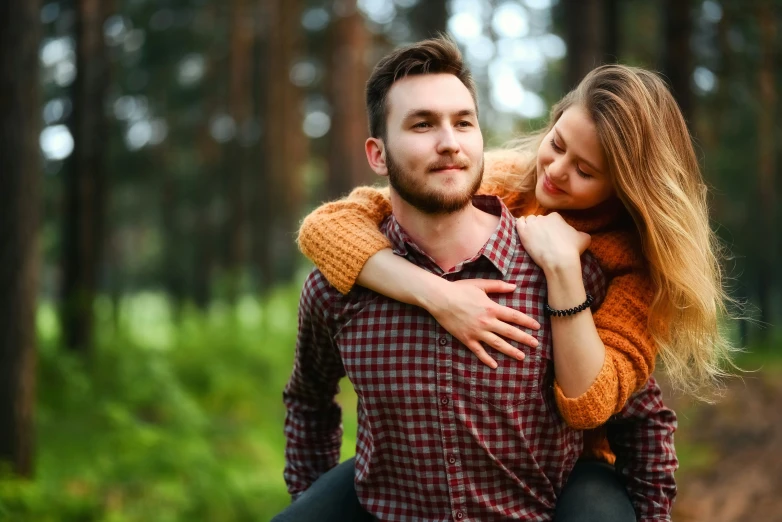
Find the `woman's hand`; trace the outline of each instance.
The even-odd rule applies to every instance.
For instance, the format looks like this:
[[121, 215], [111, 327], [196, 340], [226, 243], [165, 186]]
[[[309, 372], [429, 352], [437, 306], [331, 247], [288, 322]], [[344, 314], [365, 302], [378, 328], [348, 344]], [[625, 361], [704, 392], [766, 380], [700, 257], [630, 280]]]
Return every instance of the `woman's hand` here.
[[591, 238], [588, 234], [578, 231], [571, 226], [557, 213], [552, 213], [544, 216], [530, 216], [519, 218], [516, 225], [520, 238], [525, 249], [536, 263], [545, 271], [553, 267], [580, 265], [580, 255], [590, 246]]
[[515, 285], [501, 281], [484, 279], [473, 279], [448, 282], [425, 307], [444, 328], [465, 345], [485, 364], [493, 368], [497, 368], [497, 363], [485, 350], [482, 343], [518, 360], [523, 360], [524, 353], [512, 347], [503, 337], [533, 347], [538, 345], [537, 338], [512, 325], [514, 324], [531, 329], [539, 329], [540, 325], [535, 320], [516, 310], [500, 305], [489, 298], [487, 294], [509, 292], [515, 290]]

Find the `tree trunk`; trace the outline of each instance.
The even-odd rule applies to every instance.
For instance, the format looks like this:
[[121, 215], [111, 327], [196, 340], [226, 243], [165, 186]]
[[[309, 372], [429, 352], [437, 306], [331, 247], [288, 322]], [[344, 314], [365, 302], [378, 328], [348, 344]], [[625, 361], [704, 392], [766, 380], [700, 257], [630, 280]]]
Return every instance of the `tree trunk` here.
[[65, 168], [65, 207], [63, 229], [63, 258], [62, 319], [63, 339], [66, 346], [72, 350], [89, 351], [93, 336], [93, 305], [101, 259], [106, 193], [106, 171], [104, 167], [104, 153], [107, 127], [103, 107], [108, 79], [103, 32], [106, 5], [100, 0], [79, 0], [76, 4], [76, 55], [77, 77], [73, 85], [73, 108], [70, 128], [74, 138], [74, 151]]
[[664, 13], [664, 42], [665, 48], [663, 60], [663, 71], [667, 77], [672, 91], [688, 124], [692, 128], [692, 113], [693, 107], [690, 83], [693, 71], [693, 61], [690, 43], [692, 32], [692, 0], [665, 0], [663, 5]]
[[446, 0], [429, 0], [425, 1], [420, 1], [411, 8], [408, 18], [410, 21], [415, 39], [421, 39], [430, 38], [436, 36], [440, 33], [445, 33], [447, 29], [448, 12]]
[[23, 476], [31, 476], [33, 472], [33, 423], [35, 372], [35, 313], [39, 256], [37, 248], [40, 207], [40, 168], [38, 143], [40, 115], [38, 52], [41, 31], [39, 2], [34, 0], [7, 0], [0, 8], [0, 178], [2, 182], [0, 197], [0, 426], [0, 460], [10, 465], [12, 471]]
[[620, 40], [621, 36], [620, 32], [621, 24], [620, 4], [619, 0], [605, 0], [605, 19], [606, 23], [605, 40], [604, 61], [607, 63], [615, 63], [619, 61], [620, 48], [621, 44]]
[[368, 135], [364, 88], [368, 75], [365, 57], [369, 37], [362, 18], [356, 6], [356, 0], [350, 0], [346, 14], [332, 22], [330, 38], [329, 99], [332, 109], [331, 127], [329, 132], [328, 173], [326, 185], [326, 194], [329, 199], [335, 199], [345, 195], [355, 186], [373, 182], [373, 177], [365, 159], [364, 143]]
[[254, 120], [252, 91], [253, 83], [253, 52], [255, 41], [255, 13], [257, 9], [246, 0], [234, 0], [231, 25], [230, 48], [230, 82], [229, 111], [237, 126], [237, 138], [231, 142], [228, 157], [227, 168], [224, 174], [228, 182], [227, 200], [231, 203], [228, 206], [227, 254], [226, 258], [227, 292], [228, 298], [234, 302], [240, 291], [241, 276], [247, 259], [248, 244], [247, 201], [248, 170], [251, 166], [250, 132]]
[[574, 88], [588, 72], [605, 61], [606, 47], [607, 13], [604, 0], [563, 0], [561, 4], [564, 14], [566, 30], [567, 59], [566, 66], [566, 91]]
[[[198, 181], [191, 199], [187, 199], [187, 203], [196, 203], [192, 210], [194, 218], [188, 224], [184, 234], [195, 236], [190, 251], [190, 269], [189, 296], [198, 308], [205, 311], [213, 299], [214, 275], [219, 272], [220, 256], [226, 249], [221, 247], [223, 243], [225, 220], [223, 211], [231, 173], [227, 151], [231, 143], [218, 143], [212, 133], [211, 124], [214, 117], [225, 114], [229, 103], [229, 83], [225, 80], [230, 73], [228, 61], [224, 58], [229, 53], [229, 41], [221, 36], [231, 34], [229, 4], [209, 3], [206, 8], [217, 29], [206, 56], [205, 74], [201, 83], [201, 102], [205, 116], [193, 135], [198, 147], [199, 168]], [[183, 184], [182, 190], [186, 190], [187, 184]]]
[[775, 146], [778, 142], [775, 121], [777, 98], [775, 89], [776, 27], [773, 9], [770, 0], [764, 0], [757, 3], [757, 17], [760, 30], [760, 62], [758, 70], [758, 157], [759, 194], [763, 240], [765, 246], [762, 257], [758, 260], [761, 267], [758, 278], [759, 303], [761, 315], [760, 320], [766, 323], [773, 323], [776, 316], [773, 304], [777, 289], [774, 265], [777, 258], [778, 233], [775, 229], [777, 204], [775, 180], [777, 167], [775, 163]]
[[302, 32], [299, 27], [301, 5], [298, 0], [261, 0], [261, 18], [265, 23], [266, 40], [264, 47], [265, 70], [263, 91], [265, 95], [261, 108], [261, 117], [263, 132], [264, 163], [261, 167], [259, 221], [263, 227], [259, 232], [258, 238], [262, 288], [267, 287], [277, 280], [290, 280], [295, 272], [296, 262], [295, 234], [303, 200], [303, 169], [308, 148], [301, 129], [302, 123], [301, 90], [290, 81], [290, 70], [301, 46]]

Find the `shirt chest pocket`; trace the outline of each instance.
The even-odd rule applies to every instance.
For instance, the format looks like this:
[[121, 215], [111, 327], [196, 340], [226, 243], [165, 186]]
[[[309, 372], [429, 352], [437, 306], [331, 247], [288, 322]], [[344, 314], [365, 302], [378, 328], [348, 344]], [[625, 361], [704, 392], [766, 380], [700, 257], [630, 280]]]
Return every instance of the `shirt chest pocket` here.
[[471, 365], [470, 395], [472, 399], [485, 403], [496, 409], [504, 411], [524, 403], [540, 399], [547, 360], [536, 354], [532, 355], [528, 354], [522, 362], [502, 355], [497, 355], [493, 358], [499, 363], [497, 369], [492, 369], [475, 358]]

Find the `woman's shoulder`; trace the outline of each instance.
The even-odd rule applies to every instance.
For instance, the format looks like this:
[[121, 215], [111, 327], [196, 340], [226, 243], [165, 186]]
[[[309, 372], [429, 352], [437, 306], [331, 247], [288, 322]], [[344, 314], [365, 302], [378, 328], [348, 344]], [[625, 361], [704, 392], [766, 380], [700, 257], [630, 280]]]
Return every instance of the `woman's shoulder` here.
[[534, 195], [534, 182], [532, 186], [533, 190], [529, 190], [530, 181], [527, 177], [535, 160], [535, 156], [523, 151], [507, 149], [488, 150], [484, 156], [484, 175], [480, 190], [481, 193], [499, 196], [514, 216], [527, 215], [535, 202]]
[[646, 273], [647, 265], [641, 244], [640, 236], [634, 228], [626, 227], [622, 227], [598, 231], [592, 234], [591, 244], [589, 249], [595, 257], [603, 270], [609, 274], [614, 274], [626, 272], [633, 272]]
[[589, 249], [599, 262], [603, 270], [612, 274], [633, 271], [644, 271], [647, 265], [643, 252], [640, 235], [631, 216], [619, 200], [611, 200], [587, 210], [571, 211], [565, 211], [561, 213], [564, 219], [577, 230], [591, 234], [592, 241]]

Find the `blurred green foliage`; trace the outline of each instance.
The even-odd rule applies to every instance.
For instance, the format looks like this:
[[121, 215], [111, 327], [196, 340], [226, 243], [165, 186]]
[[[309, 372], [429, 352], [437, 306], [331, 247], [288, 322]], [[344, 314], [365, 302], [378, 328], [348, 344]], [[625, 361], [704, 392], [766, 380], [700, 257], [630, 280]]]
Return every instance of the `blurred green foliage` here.
[[[233, 307], [217, 300], [205, 311], [187, 305], [176, 313], [164, 294], [140, 293], [114, 303], [105, 297], [96, 301], [97, 347], [91, 359], [85, 360], [60, 347], [58, 318], [51, 302], [40, 305], [37, 321], [39, 347], [37, 429], [37, 475], [33, 481], [19, 480], [4, 473], [0, 479], [0, 520], [27, 522], [84, 522], [268, 521], [290, 502], [282, 476], [284, 461], [284, 407], [281, 394], [293, 364], [300, 283], [273, 291], [263, 302], [244, 296]], [[346, 379], [340, 397], [344, 419], [343, 460], [355, 452], [355, 394]], [[683, 468], [695, 470], [711, 465], [714, 458], [712, 448], [683, 442], [678, 449]], [[759, 346], [742, 355], [737, 363], [745, 370], [777, 368], [782, 360], [776, 352]], [[688, 413], [682, 410], [680, 431], [688, 431]]]
[[[86, 362], [61, 349], [55, 310], [47, 302], [39, 308], [38, 325], [40, 348], [37, 423], [37, 475], [34, 481], [22, 481], [5, 475], [0, 481], [0, 520], [45, 522], [96, 521], [106, 522], [245, 521], [267, 521], [290, 501], [283, 481], [284, 449], [282, 391], [293, 365], [299, 285], [275, 291], [263, 303], [247, 296], [232, 307], [217, 303], [204, 312], [187, 306], [175, 319], [164, 295], [147, 293], [124, 298], [116, 305], [101, 299], [96, 306], [98, 341], [93, 358]], [[349, 384], [340, 399], [345, 405], [345, 456], [351, 455], [355, 446], [355, 399]]]

